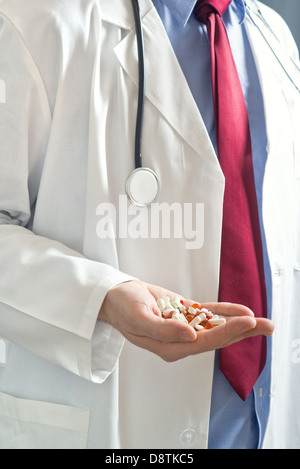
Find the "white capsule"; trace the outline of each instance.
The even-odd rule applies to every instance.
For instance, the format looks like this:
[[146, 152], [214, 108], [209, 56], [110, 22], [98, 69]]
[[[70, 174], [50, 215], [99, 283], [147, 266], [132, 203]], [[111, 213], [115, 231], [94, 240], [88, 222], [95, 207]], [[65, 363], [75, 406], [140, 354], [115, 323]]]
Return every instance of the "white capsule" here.
[[199, 324], [195, 326], [195, 329], [199, 331], [204, 329], [204, 327]]
[[197, 311], [196, 310], [195, 308], [191, 307], [188, 308], [188, 313], [195, 315]]
[[175, 311], [172, 315], [172, 319], [178, 320], [182, 320], [180, 318], [181, 313], [179, 311]]
[[175, 312], [177, 311], [173, 308], [169, 309], [165, 309], [163, 312], [163, 316], [166, 318], [170, 318], [174, 312]]
[[165, 301], [165, 309], [171, 309], [173, 307], [171, 303], [171, 301], [169, 297], [164, 297], [166, 298], [163, 298], [164, 303]]
[[202, 322], [200, 318], [197, 316], [190, 322], [190, 326], [195, 327]]
[[172, 301], [172, 305], [175, 307], [177, 307], [180, 303], [180, 299], [179, 297], [175, 297]]
[[188, 323], [188, 321], [183, 313], [180, 313], [180, 320], [185, 323]]
[[177, 297], [173, 299], [171, 303], [173, 307], [174, 307], [180, 310], [181, 311], [182, 311], [186, 308], [185, 307], [181, 302], [181, 299], [178, 297]]
[[226, 319], [224, 318], [219, 318], [217, 319], [211, 319], [207, 322], [209, 322], [212, 327], [213, 325], [213, 327], [222, 325], [226, 323]]
[[184, 322], [184, 323], [188, 323], [187, 319], [185, 318], [184, 314], [180, 313], [179, 311], [175, 311], [172, 315], [172, 319], [178, 320]]
[[196, 316], [200, 318], [200, 322], [201, 322], [206, 319], [207, 319], [206, 316], [206, 314], [202, 312], [199, 316]]
[[162, 299], [158, 299], [157, 304], [161, 312], [163, 313], [165, 309], [165, 301]]

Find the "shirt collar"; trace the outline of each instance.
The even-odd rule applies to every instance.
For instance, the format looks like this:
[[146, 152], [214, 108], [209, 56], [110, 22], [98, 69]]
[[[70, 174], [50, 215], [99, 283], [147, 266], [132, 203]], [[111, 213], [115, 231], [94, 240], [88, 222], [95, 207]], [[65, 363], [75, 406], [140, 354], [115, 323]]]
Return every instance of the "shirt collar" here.
[[[173, 14], [176, 18], [178, 22], [184, 26], [186, 25], [192, 13], [197, 0], [161, 0], [169, 9]], [[238, 14], [240, 19], [240, 23], [242, 23], [245, 17], [245, 8], [243, 0], [232, 0], [236, 5]]]

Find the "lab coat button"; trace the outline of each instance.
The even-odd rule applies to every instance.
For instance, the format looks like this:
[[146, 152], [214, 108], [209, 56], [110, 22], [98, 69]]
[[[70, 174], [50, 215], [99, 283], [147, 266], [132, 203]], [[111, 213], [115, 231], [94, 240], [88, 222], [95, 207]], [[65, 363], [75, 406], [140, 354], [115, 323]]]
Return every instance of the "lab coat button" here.
[[274, 270], [273, 272], [274, 280], [274, 285], [278, 285], [277, 286], [281, 284], [283, 272], [282, 268], [278, 265], [277, 265]]
[[187, 429], [183, 431], [180, 437], [180, 440], [182, 444], [186, 447], [191, 448], [196, 446], [199, 442], [199, 436], [198, 432], [192, 429]]

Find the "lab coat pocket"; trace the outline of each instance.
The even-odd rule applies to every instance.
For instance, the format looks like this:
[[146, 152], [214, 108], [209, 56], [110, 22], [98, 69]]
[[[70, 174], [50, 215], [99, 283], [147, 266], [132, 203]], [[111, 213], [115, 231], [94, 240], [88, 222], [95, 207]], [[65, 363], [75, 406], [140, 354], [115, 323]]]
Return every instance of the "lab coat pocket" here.
[[89, 410], [81, 409], [50, 403], [16, 398], [0, 392], [0, 449], [86, 449], [87, 444], [90, 414]]

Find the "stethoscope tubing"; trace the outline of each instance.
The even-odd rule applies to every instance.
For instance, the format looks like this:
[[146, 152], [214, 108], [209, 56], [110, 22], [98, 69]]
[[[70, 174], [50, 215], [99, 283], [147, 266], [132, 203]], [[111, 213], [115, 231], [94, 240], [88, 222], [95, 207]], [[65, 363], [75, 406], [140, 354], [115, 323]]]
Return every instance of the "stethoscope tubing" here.
[[139, 4], [139, 0], [131, 0], [133, 9], [135, 23], [136, 29], [137, 45], [138, 57], [138, 75], [139, 73], [138, 97], [137, 116], [136, 123], [135, 146], [135, 168], [138, 169], [143, 167], [142, 158], [142, 138], [143, 128], [144, 114], [145, 92], [145, 62], [144, 41], [142, 29], [142, 24]]

